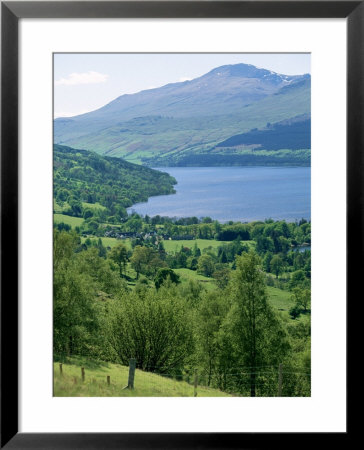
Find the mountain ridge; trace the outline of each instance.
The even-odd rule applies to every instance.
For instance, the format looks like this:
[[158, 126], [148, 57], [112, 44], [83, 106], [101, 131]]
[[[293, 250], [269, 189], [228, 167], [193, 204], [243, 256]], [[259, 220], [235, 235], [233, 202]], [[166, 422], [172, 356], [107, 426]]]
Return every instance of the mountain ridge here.
[[167, 84], [158, 88], [144, 90], [134, 94], [126, 94], [118, 97], [106, 105], [94, 111], [70, 118], [59, 118], [54, 121], [54, 139], [55, 143], [93, 150], [99, 153], [122, 157], [131, 161], [148, 165], [155, 158], [174, 151], [204, 152], [213, 148], [219, 143], [232, 136], [265, 126], [267, 122], [273, 123], [299, 115], [310, 113], [310, 75], [285, 75], [246, 64], [235, 64], [217, 67], [203, 75], [192, 80]]

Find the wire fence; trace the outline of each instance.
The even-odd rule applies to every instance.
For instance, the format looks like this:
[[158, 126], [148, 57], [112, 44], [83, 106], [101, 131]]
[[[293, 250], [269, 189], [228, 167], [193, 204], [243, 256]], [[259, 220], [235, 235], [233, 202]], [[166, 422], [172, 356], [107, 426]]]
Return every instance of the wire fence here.
[[67, 392], [67, 385], [69, 391], [75, 395], [80, 391], [86, 396], [89, 389], [92, 397], [98, 388], [99, 395], [112, 396], [126, 395], [145, 396], [224, 396], [228, 395], [235, 396], [291, 397], [296, 396], [310, 396], [311, 384], [311, 373], [306, 370], [298, 370], [288, 366], [286, 370], [284, 365], [247, 367], [242, 366], [225, 368], [220, 370], [210, 371], [193, 369], [179, 373], [164, 373], [160, 371], [160, 367], [149, 367], [148, 372], [136, 368], [136, 361], [131, 358], [129, 366], [121, 366], [119, 371], [108, 372], [106, 367], [96, 371], [82, 367], [60, 363], [54, 369], [55, 381], [55, 390]]

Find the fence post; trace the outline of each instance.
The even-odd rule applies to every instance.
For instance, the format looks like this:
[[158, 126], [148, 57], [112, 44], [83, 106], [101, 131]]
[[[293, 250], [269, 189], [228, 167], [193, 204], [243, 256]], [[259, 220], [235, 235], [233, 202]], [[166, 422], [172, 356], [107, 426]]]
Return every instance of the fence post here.
[[279, 365], [279, 369], [278, 384], [278, 395], [279, 397], [282, 396], [282, 370], [283, 366], [281, 362]]
[[197, 369], [195, 369], [194, 374], [194, 397], [198, 396], [197, 395], [198, 378], [198, 374]]
[[85, 380], [85, 371], [84, 367], [81, 367], [82, 382], [86, 381]]
[[59, 364], [60, 373], [61, 377], [63, 374], [63, 367], [62, 363]]
[[110, 385], [110, 376], [107, 376], [107, 384]]
[[134, 381], [136, 364], [136, 360], [133, 358], [131, 358], [129, 362], [129, 371], [128, 386], [126, 386], [130, 389], [134, 389]]

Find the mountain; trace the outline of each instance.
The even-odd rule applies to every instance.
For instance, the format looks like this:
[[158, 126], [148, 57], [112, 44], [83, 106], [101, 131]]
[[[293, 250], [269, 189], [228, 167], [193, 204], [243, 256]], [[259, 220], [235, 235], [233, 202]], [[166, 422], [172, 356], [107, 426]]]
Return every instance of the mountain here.
[[298, 116], [310, 113], [310, 75], [291, 76], [279, 74], [247, 64], [238, 64], [218, 67], [198, 78], [184, 82], [168, 84], [159, 88], [147, 90], [134, 94], [121, 96], [98, 110], [70, 118], [59, 118], [54, 121], [54, 142], [95, 151], [101, 154], [122, 157], [131, 161], [152, 165], [159, 161], [171, 166], [183, 155], [205, 154], [207, 152], [223, 152], [219, 144], [235, 135], [246, 133], [255, 128], [262, 129], [269, 123], [275, 123]]

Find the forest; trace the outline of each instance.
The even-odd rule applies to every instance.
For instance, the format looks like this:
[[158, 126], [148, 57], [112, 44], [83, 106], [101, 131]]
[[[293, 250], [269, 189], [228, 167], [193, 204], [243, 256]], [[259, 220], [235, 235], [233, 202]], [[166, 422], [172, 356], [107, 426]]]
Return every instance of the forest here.
[[54, 182], [53, 193], [55, 201], [62, 207], [67, 200], [67, 208], [63, 208], [63, 214], [79, 217], [83, 214], [82, 202], [93, 204], [98, 203], [106, 207], [110, 215], [116, 215], [119, 219], [126, 215], [126, 208], [135, 203], [146, 201], [150, 196], [175, 193], [174, 186], [176, 180], [168, 174], [145, 167], [127, 162], [122, 159], [104, 156], [100, 156], [93, 152], [75, 149], [59, 145], [54, 145], [53, 154], [54, 168]]
[[221, 166], [225, 167], [230, 166], [285, 166], [306, 167], [310, 166], [310, 161], [311, 153], [310, 149], [294, 150], [289, 149], [271, 150], [237, 147], [225, 147], [223, 153], [219, 152], [215, 149], [203, 151], [195, 151], [174, 153], [148, 159], [141, 157], [140, 160], [145, 164], [160, 167], [206, 167]]

